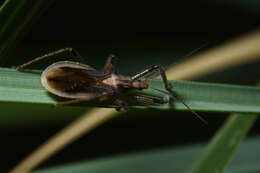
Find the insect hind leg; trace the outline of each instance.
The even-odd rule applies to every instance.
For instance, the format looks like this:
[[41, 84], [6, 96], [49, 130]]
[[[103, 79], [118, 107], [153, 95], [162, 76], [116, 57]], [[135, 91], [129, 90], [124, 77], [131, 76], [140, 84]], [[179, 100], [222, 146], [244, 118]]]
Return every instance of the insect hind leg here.
[[68, 56], [74, 58], [80, 62], [85, 63], [84, 60], [76, 50], [72, 48], [68, 47], [68, 48], [59, 49], [59, 50], [52, 52], [49, 53], [42, 56], [36, 58], [28, 62], [23, 64], [16, 67], [14, 68], [17, 70], [21, 70], [25, 68], [42, 60], [48, 58], [63, 54], [64, 53], [68, 52]]

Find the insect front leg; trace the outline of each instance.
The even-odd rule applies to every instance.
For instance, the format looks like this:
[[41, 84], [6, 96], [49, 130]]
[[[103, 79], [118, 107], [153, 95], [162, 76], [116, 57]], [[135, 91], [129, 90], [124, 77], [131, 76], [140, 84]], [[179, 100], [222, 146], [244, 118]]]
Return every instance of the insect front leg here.
[[65, 48], [58, 50], [44, 55], [36, 58], [28, 62], [23, 64], [16, 67], [15, 66], [16, 70], [21, 70], [35, 63], [36, 63], [41, 60], [52, 57], [63, 54], [64, 53], [68, 52], [68, 56], [74, 58], [80, 62], [84, 63], [84, 60], [76, 50], [72, 48]]
[[117, 59], [115, 55], [110, 55], [107, 60], [105, 65], [104, 66], [103, 70], [101, 71], [107, 73], [112, 73], [113, 72], [116, 61], [116, 59]]
[[170, 88], [168, 84], [166, 75], [164, 70], [162, 66], [160, 65], [155, 65], [151, 67], [136, 75], [131, 78], [132, 81], [137, 80], [147, 75], [148, 75], [157, 70], [159, 70], [160, 75], [164, 86], [166, 90], [170, 90]]
[[[152, 73], [153, 71], [158, 70], [159, 70], [161, 78], [163, 82], [163, 84], [165, 88], [169, 93], [170, 95], [170, 96], [183, 103], [184, 106], [189, 110], [198, 118], [205, 124], [207, 125], [208, 124], [206, 120], [203, 119], [200, 115], [195, 112], [184, 102], [182, 98], [181, 98], [172, 91], [171, 91], [167, 81], [167, 78], [164, 70], [161, 65], [156, 65], [132, 77], [131, 80], [136, 80], [140, 79], [140, 78]], [[137, 97], [136, 99], [141, 100], [148, 101], [150, 100], [146, 97]], [[166, 95], [164, 99], [167, 100], [168, 100], [166, 103], [170, 102], [168, 101], [170, 100], [169, 95]]]

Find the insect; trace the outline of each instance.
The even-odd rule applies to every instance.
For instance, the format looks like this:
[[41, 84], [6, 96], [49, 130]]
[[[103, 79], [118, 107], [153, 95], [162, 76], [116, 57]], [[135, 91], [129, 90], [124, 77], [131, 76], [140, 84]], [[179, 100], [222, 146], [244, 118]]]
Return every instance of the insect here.
[[[114, 55], [110, 55], [102, 71], [98, 71], [84, 63], [83, 59], [76, 50], [69, 48], [65, 48], [39, 57], [26, 63], [16, 67], [17, 70], [21, 70], [30, 65], [46, 58], [66, 53], [69, 53], [69, 56], [78, 60], [80, 62], [64, 61], [59, 61], [50, 65], [42, 72], [41, 79], [41, 85], [49, 92], [60, 97], [70, 99], [68, 100], [55, 103], [57, 106], [62, 105], [71, 104], [90, 101], [91, 100], [103, 101], [109, 99], [118, 106], [117, 110], [126, 111], [128, 108], [127, 103], [119, 97], [126, 95], [129, 91], [146, 89], [150, 87], [147, 81], [142, 81], [141, 78], [146, 76], [157, 70], [158, 70], [162, 79], [165, 89], [169, 89], [166, 76], [163, 68], [159, 65], [155, 65], [132, 77], [128, 78], [117, 74], [115, 68], [116, 57]], [[163, 98], [159, 98], [150, 96], [131, 93], [128, 96], [137, 101], [154, 104], [164, 104], [169, 102], [169, 96], [167, 95]]]

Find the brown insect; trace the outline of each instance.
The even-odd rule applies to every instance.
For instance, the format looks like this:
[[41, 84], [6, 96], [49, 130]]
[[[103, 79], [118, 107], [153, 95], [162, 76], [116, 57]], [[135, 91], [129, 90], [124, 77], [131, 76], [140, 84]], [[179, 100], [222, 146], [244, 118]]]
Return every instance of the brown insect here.
[[[60, 97], [66, 98], [70, 100], [55, 103], [56, 106], [84, 102], [92, 100], [102, 101], [110, 99], [115, 104], [118, 106], [117, 110], [127, 111], [127, 103], [121, 98], [126, 97], [145, 103], [152, 104], [164, 104], [169, 103], [170, 96], [183, 103], [183, 105], [201, 120], [204, 124], [208, 124], [206, 120], [205, 120], [195, 112], [180, 98], [172, 93], [167, 82], [167, 78], [164, 70], [161, 65], [155, 65], [130, 78], [117, 74], [114, 68], [116, 57], [112, 55], [109, 57], [102, 71], [98, 71], [91, 67], [85, 64], [83, 59], [78, 52], [71, 48], [66, 48], [41, 56], [21, 65], [16, 67], [17, 70], [21, 70], [28, 66], [41, 60], [68, 52], [70, 57], [76, 58], [79, 62], [65, 61], [59, 61], [50, 65], [42, 72], [41, 79], [41, 85], [51, 93]], [[140, 79], [151, 74], [156, 71], [158, 70], [162, 80], [164, 87], [168, 92], [164, 92], [158, 89], [150, 87], [147, 81], [141, 81]], [[148, 89], [146, 88], [151, 88], [155, 90], [160, 91], [166, 94], [164, 98], [160, 98], [129, 92], [135, 90]]]
[[[41, 85], [51, 93], [61, 97], [71, 99], [61, 102], [57, 102], [56, 105], [61, 105], [77, 103], [93, 100], [102, 101], [110, 99], [118, 106], [117, 110], [127, 111], [127, 103], [122, 99], [122, 96], [126, 96], [129, 91], [136, 90], [140, 90], [149, 88], [149, 84], [145, 81], [141, 81], [140, 79], [153, 72], [159, 70], [165, 89], [169, 89], [166, 76], [164, 70], [160, 65], [156, 65], [130, 78], [122, 76], [116, 73], [114, 67], [116, 56], [110, 55], [102, 71], [98, 71], [91, 67], [83, 63], [83, 59], [78, 52], [71, 48], [66, 48], [42, 56], [17, 67], [15, 69], [20, 70], [40, 60], [50, 57], [68, 52], [70, 56], [79, 60], [81, 62], [63, 61], [59, 61], [50, 65], [42, 72], [41, 79]], [[160, 98], [132, 93], [127, 95], [138, 101], [153, 104], [164, 104], [169, 102], [169, 97], [167, 94], [164, 98]]]

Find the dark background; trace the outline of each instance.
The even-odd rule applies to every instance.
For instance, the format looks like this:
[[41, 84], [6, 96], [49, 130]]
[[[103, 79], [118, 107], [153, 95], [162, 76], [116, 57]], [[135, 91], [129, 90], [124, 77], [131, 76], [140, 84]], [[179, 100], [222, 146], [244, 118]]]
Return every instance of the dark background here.
[[[246, 2], [242, 0], [233, 2], [224, 0], [216, 1], [123, 1], [93, 1], [89, 2], [64, 0], [55, 2], [51, 6], [33, 26], [27, 35], [18, 46], [13, 56], [19, 56], [19, 60], [14, 62], [10, 58], [9, 65], [15, 65], [23, 63], [35, 57], [60, 48], [67, 47], [74, 47], [85, 57], [87, 62], [98, 69], [102, 67], [108, 55], [113, 53], [119, 56], [118, 66], [120, 73], [130, 75], [139, 72], [153, 64], [161, 64], [167, 67], [170, 64], [176, 64], [187, 58], [187, 54], [196, 49], [202, 47], [199, 51], [204, 51], [257, 28], [260, 24], [259, 19], [260, 13], [257, 7], [260, 3], [256, 1]], [[227, 114], [209, 113], [199, 113], [210, 123], [207, 127], [190, 113], [167, 111], [147, 111], [132, 111], [105, 124], [72, 144], [47, 161], [43, 166], [57, 165], [66, 162], [104, 157], [120, 153], [147, 150], [153, 148], [172, 147], [204, 141], [207, 142], [226, 118]], [[6, 156], [1, 162], [6, 164], [0, 166], [4, 170], [10, 168], [43, 142], [78, 116], [78, 115], [59, 117], [60, 121], [49, 123], [47, 119], [40, 120], [36, 117], [28, 123], [24, 122], [14, 124], [10, 127], [1, 127], [2, 146], [8, 149], [0, 152]], [[255, 84], [259, 78], [258, 64], [255, 63], [223, 71], [198, 79], [200, 81], [242, 84]], [[256, 135], [260, 130], [255, 126], [249, 135]], [[28, 106], [23, 106], [28, 110]]]

